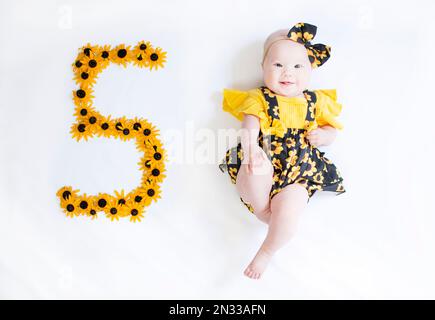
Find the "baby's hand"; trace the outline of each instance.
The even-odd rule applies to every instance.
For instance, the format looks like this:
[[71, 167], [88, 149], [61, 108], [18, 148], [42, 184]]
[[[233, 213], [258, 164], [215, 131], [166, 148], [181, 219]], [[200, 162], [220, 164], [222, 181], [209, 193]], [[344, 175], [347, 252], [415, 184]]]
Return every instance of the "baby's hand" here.
[[307, 138], [311, 144], [312, 145], [316, 147], [329, 145], [335, 140], [336, 134], [336, 129], [330, 126], [324, 126], [313, 130], [308, 133]]
[[247, 167], [248, 173], [256, 175], [259, 174], [263, 174], [267, 173], [268, 166], [267, 165], [267, 161], [269, 161], [266, 154], [262, 148], [257, 144], [253, 144], [249, 146], [248, 155], [248, 165]]

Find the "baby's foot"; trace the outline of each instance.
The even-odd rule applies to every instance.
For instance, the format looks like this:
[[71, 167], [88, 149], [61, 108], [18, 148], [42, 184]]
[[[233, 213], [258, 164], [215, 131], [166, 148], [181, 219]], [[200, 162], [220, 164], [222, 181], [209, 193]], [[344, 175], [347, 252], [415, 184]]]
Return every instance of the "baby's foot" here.
[[252, 279], [259, 279], [266, 268], [269, 262], [272, 257], [272, 255], [265, 250], [264, 249], [260, 249], [254, 258], [245, 270], [244, 273], [246, 276]]

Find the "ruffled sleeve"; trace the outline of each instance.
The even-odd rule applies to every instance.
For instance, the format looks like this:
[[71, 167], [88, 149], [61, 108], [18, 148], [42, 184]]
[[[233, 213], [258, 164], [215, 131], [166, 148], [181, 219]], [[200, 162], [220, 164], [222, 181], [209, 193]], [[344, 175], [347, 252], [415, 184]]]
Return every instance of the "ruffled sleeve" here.
[[316, 116], [315, 114], [316, 121], [319, 126], [329, 125], [340, 130], [343, 129], [343, 125], [336, 119], [341, 112], [342, 108], [342, 104], [338, 103], [337, 100], [336, 89], [330, 90], [315, 90], [317, 100], [316, 105]]
[[242, 91], [230, 89], [224, 89], [223, 94], [223, 110], [229, 112], [239, 120], [242, 121], [243, 119], [243, 114], [250, 114], [259, 117], [264, 110], [264, 106], [261, 100], [261, 98], [256, 95], [255, 90], [246, 91]]
[[248, 91], [242, 91], [230, 89], [224, 89], [223, 96], [223, 110], [228, 112], [241, 121], [243, 120], [244, 114], [250, 114], [258, 117], [260, 122], [260, 128], [263, 133], [268, 134], [275, 134], [282, 137], [286, 131], [281, 121], [273, 121], [273, 125], [270, 127], [270, 120], [267, 114], [266, 105], [263, 95], [259, 89], [255, 89]]

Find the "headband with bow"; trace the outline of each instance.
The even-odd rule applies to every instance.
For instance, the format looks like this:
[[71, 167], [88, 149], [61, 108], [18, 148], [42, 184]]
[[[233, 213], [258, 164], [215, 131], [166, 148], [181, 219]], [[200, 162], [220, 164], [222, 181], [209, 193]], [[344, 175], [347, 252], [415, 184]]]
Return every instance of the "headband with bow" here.
[[307, 50], [309, 59], [312, 66], [314, 68], [318, 67], [324, 64], [330, 57], [331, 47], [323, 44], [311, 44], [311, 40], [316, 36], [317, 27], [313, 25], [306, 23], [299, 23], [292, 27], [289, 31], [287, 35], [289, 39], [304, 45]]

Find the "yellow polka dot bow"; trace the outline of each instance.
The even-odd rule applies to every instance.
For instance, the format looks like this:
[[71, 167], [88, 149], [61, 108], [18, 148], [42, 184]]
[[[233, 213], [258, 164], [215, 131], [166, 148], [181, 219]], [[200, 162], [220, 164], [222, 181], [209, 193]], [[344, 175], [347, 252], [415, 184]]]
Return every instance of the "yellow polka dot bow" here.
[[330, 57], [331, 47], [323, 44], [311, 44], [311, 40], [316, 36], [317, 27], [313, 25], [306, 23], [298, 23], [290, 29], [287, 36], [289, 39], [302, 44], [306, 47], [308, 54], [309, 59], [312, 66], [314, 68], [318, 67], [324, 64]]

